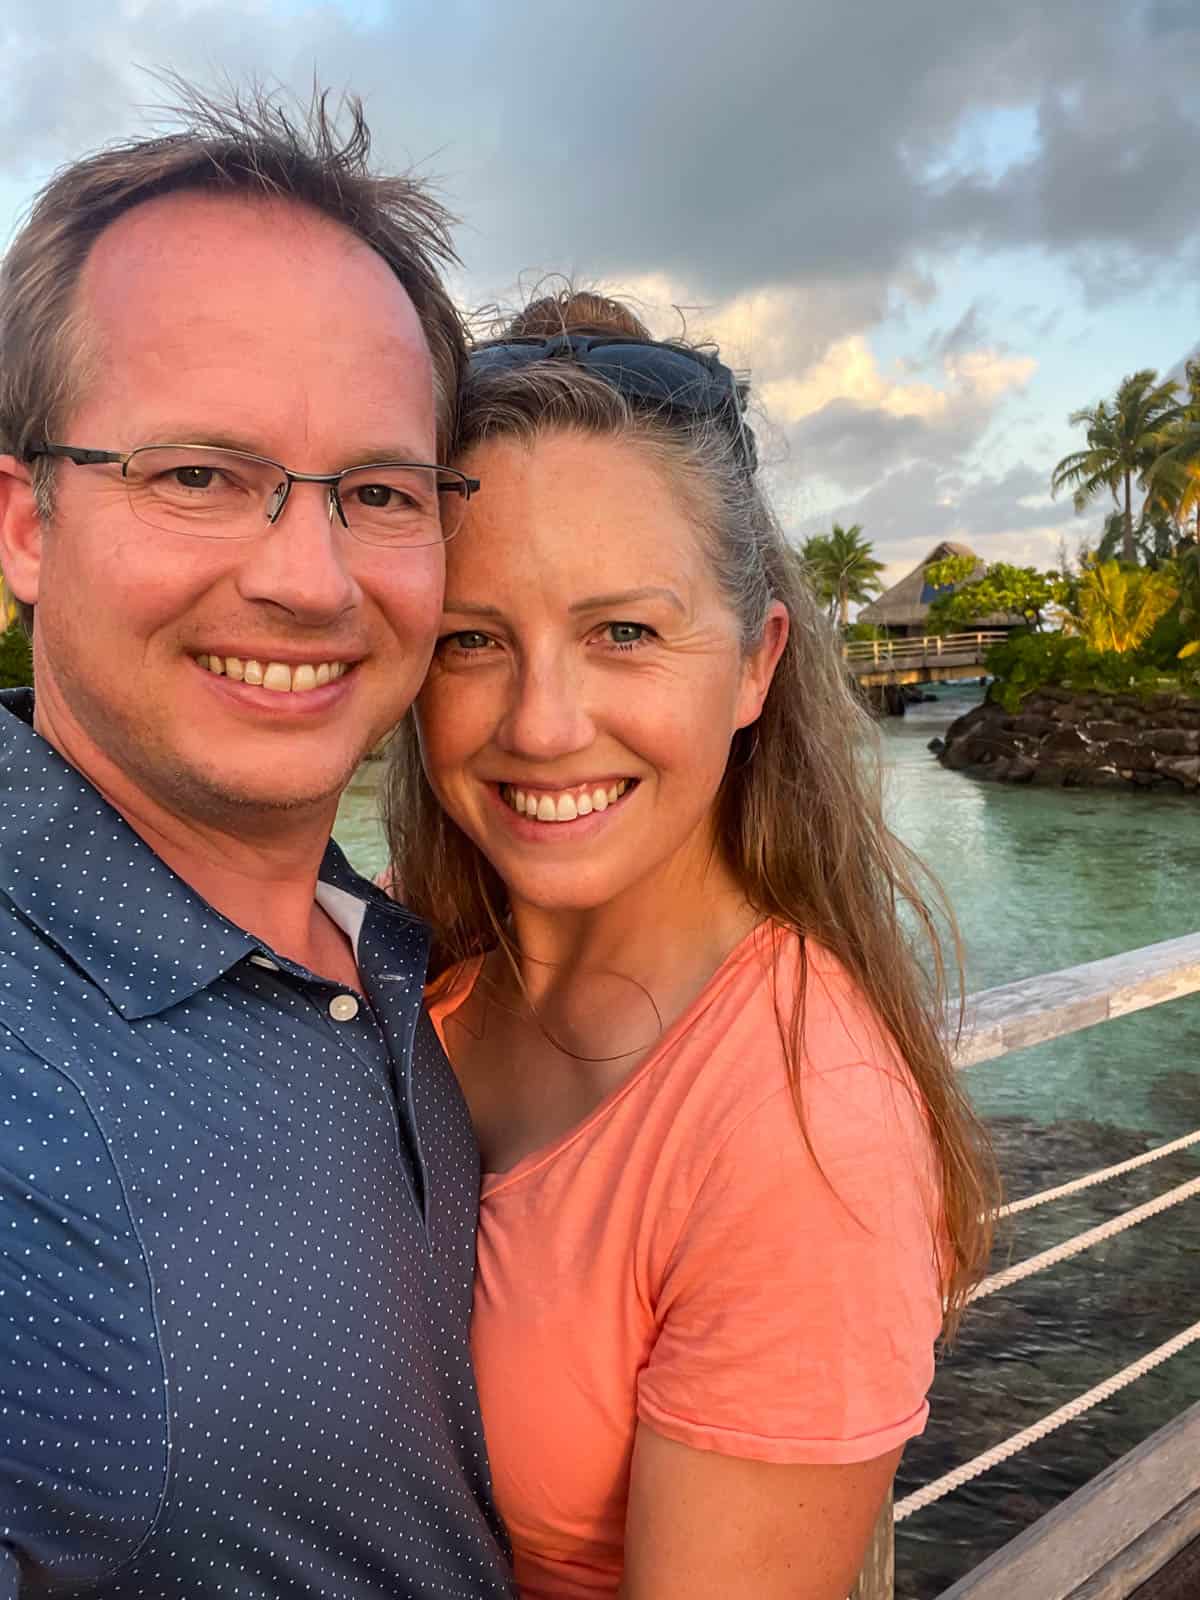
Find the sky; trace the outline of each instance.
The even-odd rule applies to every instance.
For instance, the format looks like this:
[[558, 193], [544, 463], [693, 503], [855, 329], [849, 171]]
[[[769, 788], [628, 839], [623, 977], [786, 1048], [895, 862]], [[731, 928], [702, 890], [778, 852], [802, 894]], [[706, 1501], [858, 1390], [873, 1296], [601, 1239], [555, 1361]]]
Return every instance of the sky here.
[[108, 141], [164, 128], [162, 68], [207, 86], [258, 79], [307, 96], [313, 83], [364, 97], [378, 166], [422, 173], [459, 219], [454, 293], [464, 307], [515, 306], [551, 272], [628, 296], [658, 334], [717, 339], [726, 361], [751, 373], [760, 451], [780, 516], [794, 537], [858, 522], [894, 581], [944, 538], [965, 541], [987, 559], [1049, 564], [1097, 534], [1106, 504], [1079, 515], [1047, 490], [1054, 462], [1084, 441], [1068, 416], [1112, 393], [1123, 376], [1143, 366], [1173, 373], [1200, 342], [1200, 0], [741, 0], [737, 3], [607, 0], [603, 7], [542, 0], [237, 0], [0, 0], [0, 242], [11, 236], [38, 187], [59, 164]]

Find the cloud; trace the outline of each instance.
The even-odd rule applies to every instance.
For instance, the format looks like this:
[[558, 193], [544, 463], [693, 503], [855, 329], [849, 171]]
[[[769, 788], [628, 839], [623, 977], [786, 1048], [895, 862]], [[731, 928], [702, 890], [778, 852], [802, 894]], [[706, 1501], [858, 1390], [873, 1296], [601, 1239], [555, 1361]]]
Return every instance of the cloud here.
[[860, 524], [888, 566], [888, 582], [896, 581], [941, 540], [951, 538], [966, 542], [990, 560], [1003, 559], [1022, 564], [1053, 565], [1062, 539], [1073, 549], [1081, 531], [1069, 509], [1050, 501], [1046, 475], [1024, 465], [1001, 473], [972, 475], [943, 469], [932, 461], [917, 461], [885, 473], [862, 494], [802, 520], [794, 532], [799, 538], [836, 522]]
[[[511, 295], [519, 279], [554, 269], [641, 290], [658, 332], [678, 332], [677, 305], [694, 333], [713, 335], [732, 364], [750, 367], [779, 440], [773, 472], [787, 504], [843, 503], [870, 492], [874, 530], [981, 526], [987, 538], [1034, 537], [1020, 501], [989, 507], [969, 493], [1013, 494], [1005, 472], [987, 473], [989, 433], [1033, 378], [1032, 358], [1004, 344], [1054, 338], [1071, 273], [1094, 306], [1146, 290], [1192, 297], [1200, 256], [1200, 101], [1195, 92], [1200, 10], [1192, 0], [1011, 0], [1003, 7], [933, 1], [748, 0], [681, 21], [672, 8], [618, 0], [601, 9], [512, 0], [503, 7], [449, 0], [179, 0], [6, 0], [0, 32], [0, 191], [12, 194], [86, 148], [148, 128], [144, 112], [162, 93], [137, 65], [171, 67], [203, 83], [270, 74], [305, 95], [313, 79], [366, 96], [379, 164], [432, 173], [463, 220], [457, 236], [465, 267], [454, 286], [467, 304]], [[961, 305], [932, 333], [934, 301], [963, 259], [1050, 263], [1055, 303], [1013, 284], [1027, 324], [995, 330], [992, 298]], [[903, 331], [906, 317], [915, 330], [906, 362], [880, 366], [878, 330]]]
[[[746, 0], [681, 28], [673, 11], [629, 0], [547, 13], [535, 0], [512, 0], [504, 7], [220, 4], [196, 0], [133, 0], [100, 9], [82, 0], [8, 0], [0, 81], [0, 171], [24, 176], [137, 125], [132, 108], [156, 97], [131, 63], [168, 64], [202, 78], [269, 70], [303, 90], [314, 75], [367, 93], [383, 159], [433, 161], [468, 220], [461, 239], [473, 280], [493, 291], [524, 269], [562, 268], [622, 278], [661, 272], [706, 302], [724, 302], [755, 290], [854, 282], [874, 305], [919, 270], [921, 253], [983, 239], [998, 248], [1036, 243], [1102, 277], [1104, 252], [1148, 263], [1194, 239], [1200, 189], [1193, 68], [1200, 42], [1200, 12], [1182, 4], [1128, 5], [1127, 0], [1014, 0], [1005, 7], [963, 6], [956, 0], [827, 6], [820, 0]], [[1005, 166], [1004, 140], [962, 136], [1025, 107], [1037, 137]]]
[[891, 418], [916, 418], [934, 426], [955, 424], [967, 413], [988, 410], [1001, 395], [1026, 386], [1038, 365], [1032, 357], [1006, 354], [993, 349], [948, 350], [941, 359], [943, 383], [891, 380], [881, 373], [866, 339], [856, 334], [834, 344], [820, 361], [800, 377], [775, 379], [762, 386], [763, 401], [779, 422], [796, 422], [836, 402], [847, 402], [862, 410], [873, 409]]

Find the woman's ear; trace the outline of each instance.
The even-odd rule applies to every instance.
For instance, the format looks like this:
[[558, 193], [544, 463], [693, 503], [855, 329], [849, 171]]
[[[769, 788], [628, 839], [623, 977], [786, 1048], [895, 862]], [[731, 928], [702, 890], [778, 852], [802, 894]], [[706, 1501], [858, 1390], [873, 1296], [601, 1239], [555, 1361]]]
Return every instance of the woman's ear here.
[[745, 727], [756, 721], [760, 714], [789, 634], [790, 620], [786, 607], [778, 600], [771, 603], [758, 643], [744, 656], [742, 682], [739, 696], [736, 727]]
[[0, 454], [0, 565], [6, 586], [17, 599], [31, 605], [37, 604], [42, 552], [43, 524], [38, 512], [29, 468], [14, 456]]

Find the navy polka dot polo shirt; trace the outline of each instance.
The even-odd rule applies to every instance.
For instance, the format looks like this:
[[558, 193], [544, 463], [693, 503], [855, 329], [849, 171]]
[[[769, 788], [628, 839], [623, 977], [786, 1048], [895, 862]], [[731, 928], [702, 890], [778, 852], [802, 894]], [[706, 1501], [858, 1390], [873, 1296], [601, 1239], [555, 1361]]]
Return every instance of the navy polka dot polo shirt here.
[[321, 901], [356, 937], [363, 993], [346, 991], [275, 953], [223, 918], [171, 872], [84, 779], [31, 730], [32, 695], [0, 694], [0, 1600], [73, 1596], [104, 1600], [485, 1598], [511, 1594], [467, 1350], [479, 1169], [465, 1105], [420, 1005], [427, 947], [424, 926], [358, 878], [332, 844], [322, 869]]

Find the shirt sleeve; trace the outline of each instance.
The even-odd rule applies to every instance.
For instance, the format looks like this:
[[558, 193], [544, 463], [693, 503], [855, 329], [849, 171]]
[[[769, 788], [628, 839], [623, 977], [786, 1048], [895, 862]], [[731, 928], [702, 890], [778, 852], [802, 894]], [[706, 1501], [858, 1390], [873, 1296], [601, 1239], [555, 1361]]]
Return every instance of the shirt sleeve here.
[[804, 1136], [789, 1088], [777, 1089], [746, 1115], [720, 1146], [703, 1179], [668, 1262], [657, 1307], [659, 1335], [638, 1381], [639, 1419], [667, 1437], [696, 1448], [768, 1462], [830, 1464], [869, 1460], [899, 1445], [923, 1429], [941, 1311], [932, 1152], [923, 1113], [901, 1068], [859, 1061], [804, 1075]]
[[16, 1600], [24, 1571], [66, 1587], [95, 1582], [127, 1561], [153, 1522], [165, 1484], [166, 1434], [164, 1382], [147, 1273], [112, 1156], [83, 1096], [67, 1075], [42, 1061], [0, 1030], [0, 1103], [4, 1107], [0, 1145], [0, 1600]]

